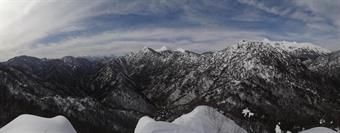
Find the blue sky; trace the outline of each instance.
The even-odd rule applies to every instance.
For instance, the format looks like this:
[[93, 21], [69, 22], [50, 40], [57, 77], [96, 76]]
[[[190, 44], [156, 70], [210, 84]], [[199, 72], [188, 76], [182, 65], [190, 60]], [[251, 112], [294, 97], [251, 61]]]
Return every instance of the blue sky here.
[[222, 49], [241, 40], [262, 40], [266, 38], [273, 40], [282, 40], [302, 42], [310, 42], [332, 50], [339, 50], [340, 46], [338, 42], [340, 27], [340, 1], [330, 0], [95, 0], [0, 0], [0, 60], [5, 60], [14, 56], [26, 54], [39, 57], [56, 58], [68, 55], [81, 56], [110, 55], [121, 55], [141, 49], [146, 46], [157, 49], [164, 45], [173, 48], [182, 48], [198, 52]]

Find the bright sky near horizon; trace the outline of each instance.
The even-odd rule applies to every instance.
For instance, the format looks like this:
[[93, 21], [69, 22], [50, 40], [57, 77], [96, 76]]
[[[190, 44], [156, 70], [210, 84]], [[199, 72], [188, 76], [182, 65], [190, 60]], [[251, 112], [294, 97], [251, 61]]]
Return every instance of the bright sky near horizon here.
[[249, 40], [262, 40], [266, 38], [273, 40], [284, 40], [302, 42], [310, 42], [332, 50], [339, 50], [340, 14], [340, 1], [334, 0], [94, 0], [0, 0], [0, 60], [5, 60], [20, 55], [28, 55], [41, 57], [54, 58], [70, 55], [76, 56], [119, 55], [138, 50], [146, 46], [159, 49], [163, 45], [174, 48], [182, 48], [199, 52], [220, 49], [244, 39]]

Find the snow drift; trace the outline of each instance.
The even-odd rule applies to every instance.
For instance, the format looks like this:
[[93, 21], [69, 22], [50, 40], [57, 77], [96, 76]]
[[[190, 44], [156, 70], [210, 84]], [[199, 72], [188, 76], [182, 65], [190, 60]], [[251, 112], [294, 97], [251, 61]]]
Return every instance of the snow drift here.
[[73, 127], [69, 121], [64, 117], [62, 116], [58, 116], [51, 118], [45, 118], [32, 115], [21, 115], [0, 129], [0, 133], [76, 133], [75, 129]]
[[337, 132], [328, 128], [322, 127], [317, 127], [310, 129], [300, 132], [301, 133], [337, 133]]
[[240, 127], [233, 121], [221, 114], [215, 109], [210, 107], [204, 106], [198, 106], [191, 112], [180, 117], [176, 119], [171, 123], [168, 122], [156, 121], [148, 117], [142, 117], [139, 121], [135, 130], [135, 133], [248, 133]]

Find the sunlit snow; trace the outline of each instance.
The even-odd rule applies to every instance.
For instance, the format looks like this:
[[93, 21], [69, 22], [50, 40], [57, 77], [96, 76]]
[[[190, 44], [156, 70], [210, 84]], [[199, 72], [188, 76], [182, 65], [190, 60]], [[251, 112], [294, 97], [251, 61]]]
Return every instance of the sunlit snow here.
[[244, 117], [248, 117], [249, 118], [253, 116], [254, 116], [254, 112], [253, 114], [248, 108], [245, 108], [242, 112], [242, 115], [243, 113]]
[[205, 106], [197, 106], [193, 111], [178, 118], [173, 121], [172, 123], [160, 121], [156, 121], [148, 117], [144, 117], [140, 119], [135, 130], [135, 133], [248, 133], [240, 127], [233, 121], [221, 114], [215, 109]]
[[300, 132], [301, 133], [337, 133], [337, 132], [328, 128], [322, 127], [317, 127], [310, 129]]
[[46, 118], [30, 115], [21, 115], [0, 129], [0, 133], [76, 133], [75, 129], [73, 127], [69, 121], [64, 117], [62, 116], [58, 116], [51, 118]]

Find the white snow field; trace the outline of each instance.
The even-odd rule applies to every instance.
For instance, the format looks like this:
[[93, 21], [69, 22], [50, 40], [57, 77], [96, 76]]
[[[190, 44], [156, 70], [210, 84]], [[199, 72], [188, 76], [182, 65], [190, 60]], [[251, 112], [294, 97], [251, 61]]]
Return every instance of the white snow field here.
[[337, 133], [337, 132], [328, 128], [322, 127], [314, 127], [316, 128], [312, 128], [304, 131], [298, 132], [301, 133]]
[[144, 117], [140, 119], [135, 130], [135, 133], [247, 133], [245, 130], [238, 126], [235, 122], [221, 114], [215, 109], [207, 106], [197, 106], [193, 111], [178, 118], [173, 121], [172, 123], [160, 121], [156, 121], [148, 117]]
[[0, 129], [0, 133], [76, 133], [75, 129], [73, 127], [69, 121], [64, 117], [62, 116], [58, 116], [51, 118], [45, 118], [32, 115], [30, 115], [24, 114], [26, 115], [21, 115]]

